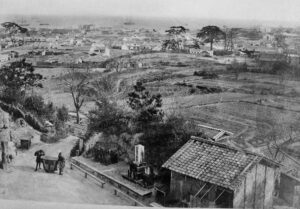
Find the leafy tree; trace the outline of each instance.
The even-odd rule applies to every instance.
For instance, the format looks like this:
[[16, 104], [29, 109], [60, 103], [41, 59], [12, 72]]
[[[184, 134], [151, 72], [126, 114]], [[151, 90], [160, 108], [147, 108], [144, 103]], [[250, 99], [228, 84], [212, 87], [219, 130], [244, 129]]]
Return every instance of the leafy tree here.
[[276, 47], [280, 47], [281, 48], [286, 49], [288, 45], [287, 45], [285, 41], [286, 37], [281, 33], [277, 33], [274, 35]]
[[128, 123], [128, 119], [122, 110], [118, 107], [116, 103], [109, 101], [107, 98], [103, 97], [98, 101], [96, 103], [96, 108], [90, 111], [89, 112], [89, 121], [88, 130], [90, 133], [97, 132], [102, 132], [107, 135], [116, 135], [118, 136], [123, 133], [127, 131]]
[[129, 93], [128, 96], [128, 100], [127, 102], [130, 108], [135, 111], [135, 115], [134, 115], [133, 119], [139, 130], [140, 127], [142, 131], [149, 123], [155, 122], [158, 122], [162, 120], [163, 116], [163, 112], [161, 109], [162, 105], [162, 101], [161, 96], [160, 94], [151, 95], [145, 88], [141, 82], [137, 82], [134, 86], [134, 91]]
[[40, 82], [43, 78], [42, 74], [34, 73], [35, 70], [31, 63], [26, 63], [26, 59], [22, 59], [22, 60], [14, 62], [13, 62], [8, 66], [4, 66], [1, 68], [0, 75], [1, 84], [10, 88], [19, 88], [17, 89], [24, 88], [25, 91], [27, 87], [38, 87], [42, 88], [43, 87], [41, 83]]
[[4, 87], [2, 90], [0, 99], [8, 104], [22, 104], [24, 101], [24, 92], [21, 91], [21, 90], [13, 88]]
[[221, 39], [224, 38], [225, 33], [218, 27], [216, 26], [206, 26], [202, 28], [198, 34], [197, 32], [197, 37], [203, 39], [205, 43], [210, 43], [210, 48], [212, 51], [213, 47], [213, 43], [216, 42]]
[[56, 113], [56, 109], [53, 103], [54, 102], [48, 102], [48, 103], [44, 105], [44, 109], [43, 116], [48, 120], [52, 122], [54, 122], [56, 118], [55, 111]]
[[187, 32], [189, 30], [182, 26], [173, 26], [168, 30], [165, 31], [170, 35], [173, 35], [178, 36], [182, 35], [182, 34]]
[[43, 117], [43, 119], [46, 119], [50, 121], [54, 121], [55, 119], [55, 108], [52, 102], [46, 103], [44, 101], [43, 97], [39, 95], [32, 95], [30, 96], [25, 98], [24, 104], [24, 108], [34, 114], [40, 117]]
[[182, 115], [171, 114], [168, 115], [166, 120], [160, 123], [154, 123], [150, 124], [146, 130], [141, 138], [141, 143], [146, 147], [145, 154], [147, 163], [158, 168], [177, 151], [180, 147], [189, 140], [192, 135], [196, 136], [202, 134], [197, 131], [197, 128], [195, 124], [186, 120]]
[[33, 112], [40, 116], [44, 114], [44, 105], [45, 105], [43, 97], [38, 95], [33, 95], [31, 96], [26, 98], [24, 102], [24, 108], [26, 108], [26, 110]]
[[[17, 34], [22, 34], [29, 35], [28, 30], [27, 28], [22, 27], [17, 24], [13, 22], [5, 22], [0, 25], [5, 28], [5, 30], [6, 34], [10, 37], [12, 42], [15, 42], [15, 39], [12, 37]], [[23, 42], [24, 40], [24, 35], [23, 37]]]
[[28, 31], [28, 29], [20, 26], [17, 24], [13, 22], [5, 22], [0, 25], [3, 27], [4, 27], [6, 32], [11, 35], [19, 33], [27, 33]]
[[79, 124], [80, 120], [80, 118], [79, 113], [81, 108], [86, 100], [86, 96], [88, 93], [90, 89], [89, 85], [90, 81], [90, 77], [89, 70], [84, 71], [73, 68], [71, 68], [67, 74], [62, 77], [63, 83], [67, 89], [67, 91], [71, 94], [76, 113], [76, 123]]
[[162, 100], [160, 94], [151, 95], [146, 89], [141, 82], [137, 82], [134, 87], [134, 91], [128, 95], [128, 104], [135, 113], [132, 117], [132, 121], [135, 126], [133, 130], [134, 133], [143, 133], [139, 141], [146, 147], [146, 160], [151, 166], [159, 167], [189, 139], [191, 135], [197, 135], [196, 126], [181, 116], [176, 114], [170, 114], [163, 118], [164, 114], [161, 109], [162, 105]]
[[4, 92], [6, 92], [15, 93], [16, 95], [23, 94], [23, 96], [25, 96], [27, 89], [35, 87], [42, 88], [41, 80], [44, 79], [42, 75], [34, 72], [35, 70], [31, 63], [27, 63], [25, 59], [22, 59], [22, 60], [10, 63], [10, 65], [1, 67], [0, 74], [0, 83], [3, 88], [4, 88]]
[[184, 41], [184, 39], [183, 35], [189, 30], [182, 26], [173, 26], [168, 30], [166, 30], [167, 33], [169, 37], [169, 39], [164, 41], [162, 45], [162, 48], [165, 49], [169, 49], [175, 51], [176, 51], [180, 50], [181, 46]]

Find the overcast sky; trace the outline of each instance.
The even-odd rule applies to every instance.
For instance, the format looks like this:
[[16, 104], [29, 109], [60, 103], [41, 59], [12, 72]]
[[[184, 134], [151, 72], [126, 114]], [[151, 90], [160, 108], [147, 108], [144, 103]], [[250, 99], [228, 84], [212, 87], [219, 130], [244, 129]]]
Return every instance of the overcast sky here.
[[178, 17], [191, 17], [204, 18], [227, 19], [252, 20], [262, 20], [285, 21], [300, 22], [300, 0], [0, 0], [0, 14], [26, 14], [39, 15], [43, 14], [48, 15], [110, 15], [135, 16]]

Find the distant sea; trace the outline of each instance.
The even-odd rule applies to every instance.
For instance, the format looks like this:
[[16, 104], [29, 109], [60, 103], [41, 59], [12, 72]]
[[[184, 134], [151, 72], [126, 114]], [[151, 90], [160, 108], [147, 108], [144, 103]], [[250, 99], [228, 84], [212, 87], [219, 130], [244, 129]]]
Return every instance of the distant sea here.
[[[293, 27], [299, 25], [294, 23], [265, 21], [251, 20], [253, 21], [245, 20], [212, 19], [182, 18], [178, 17], [168, 18], [155, 17], [147, 18], [149, 17], [111, 16], [48, 16], [10, 15], [2, 16], [0, 14], [0, 23], [4, 22], [9, 21], [15, 22], [19, 24], [30, 24], [26, 27], [45, 27], [45, 24], [50, 24], [46, 27], [61, 28], [76, 28], [80, 25], [87, 24], [92, 24], [98, 27], [129, 28], [127, 27], [136, 28], [143, 28], [160, 30], [164, 30], [170, 27], [170, 26], [179, 25], [186, 27], [192, 30], [199, 29], [206, 25], [216, 25], [220, 27], [226, 26], [227, 27], [276, 27], [274, 26]], [[124, 22], [133, 22], [133, 25], [125, 25]]]

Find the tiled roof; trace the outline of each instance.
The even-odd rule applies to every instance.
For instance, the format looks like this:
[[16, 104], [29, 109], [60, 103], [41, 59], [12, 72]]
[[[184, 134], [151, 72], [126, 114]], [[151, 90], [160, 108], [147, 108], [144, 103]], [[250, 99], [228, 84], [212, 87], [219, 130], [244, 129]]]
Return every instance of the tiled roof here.
[[239, 186], [245, 175], [254, 165], [260, 161], [263, 157], [252, 153], [243, 151], [220, 143], [214, 142], [199, 138], [192, 138], [180, 149], [163, 164], [163, 167], [175, 172], [197, 179], [202, 181], [207, 182], [231, 189], [233, 190]]

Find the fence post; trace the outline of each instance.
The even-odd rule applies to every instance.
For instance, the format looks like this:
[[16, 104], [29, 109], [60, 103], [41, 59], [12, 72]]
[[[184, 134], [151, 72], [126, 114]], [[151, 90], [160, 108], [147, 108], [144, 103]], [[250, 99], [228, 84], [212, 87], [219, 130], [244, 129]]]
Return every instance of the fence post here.
[[87, 178], [87, 173], [85, 173], [85, 178]]
[[118, 190], [114, 189], [114, 195], [117, 195], [117, 191]]
[[70, 167], [70, 169], [73, 169], [73, 166], [71, 162]]

